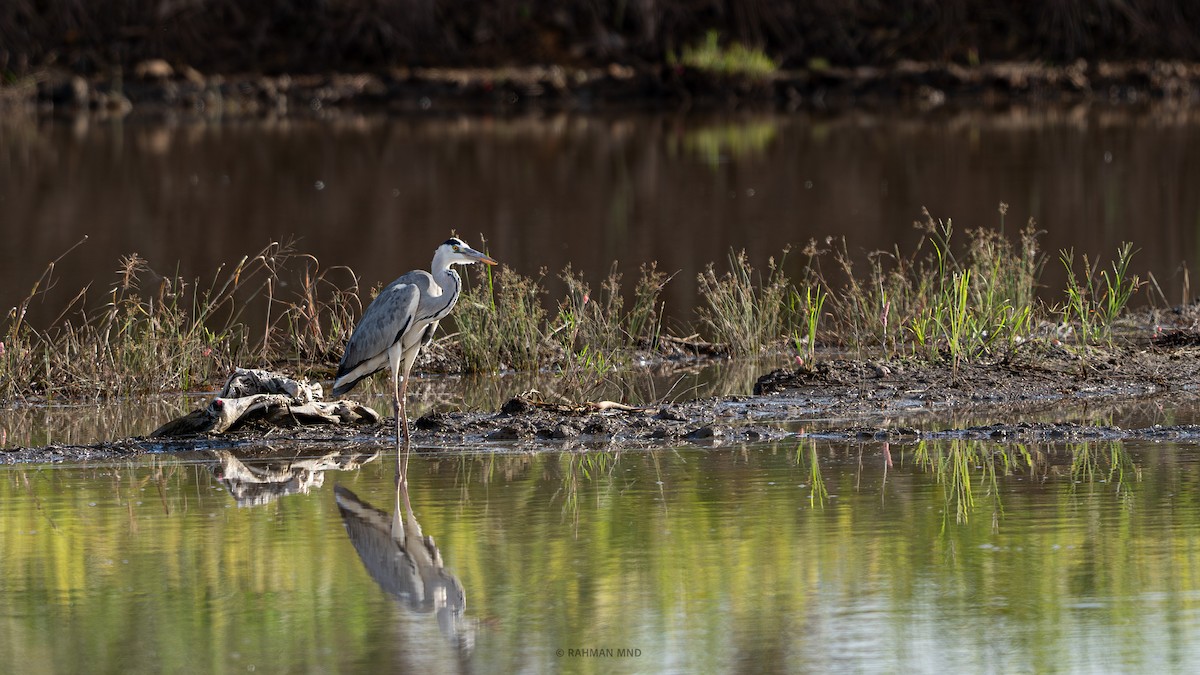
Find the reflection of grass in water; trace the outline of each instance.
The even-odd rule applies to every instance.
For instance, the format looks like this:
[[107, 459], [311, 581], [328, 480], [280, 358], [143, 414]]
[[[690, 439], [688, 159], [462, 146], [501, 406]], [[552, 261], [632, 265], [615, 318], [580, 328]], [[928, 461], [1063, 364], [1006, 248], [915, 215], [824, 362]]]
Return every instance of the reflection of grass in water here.
[[1113, 485], [1115, 490], [1126, 501], [1131, 495], [1130, 481], [1137, 482], [1141, 480], [1141, 471], [1133, 462], [1123, 444], [1115, 442], [1104, 444], [1083, 443], [1073, 448], [1070, 468], [1071, 488], [1073, 493], [1081, 484], [1093, 485], [1099, 476], [1101, 481]]
[[732, 124], [704, 127], [686, 134], [683, 143], [685, 149], [701, 158], [709, 166], [715, 168], [720, 164], [721, 157], [726, 155], [736, 159], [746, 158], [761, 153], [776, 136], [778, 128], [774, 121], [757, 121], [744, 124]]
[[620, 457], [620, 452], [600, 452], [587, 453], [564, 452], [559, 455], [560, 464], [563, 468], [562, 473], [562, 486], [555, 492], [555, 497], [561, 494], [564, 500], [563, 507], [564, 516], [569, 513], [574, 524], [578, 528], [579, 506], [579, 493], [582, 482], [594, 482], [601, 478], [611, 478]]
[[[985, 442], [955, 439], [947, 442], [919, 442], [914, 451], [914, 458], [918, 466], [933, 473], [936, 480], [945, 489], [946, 517], [953, 511], [957, 523], [966, 524], [976, 507], [976, 495], [981, 486], [987, 487], [984, 495], [991, 497], [993, 522], [1003, 516], [1003, 506], [1000, 496], [999, 477], [1025, 471], [1045, 477], [1054, 474], [1053, 467], [1048, 466], [1045, 453], [1032, 453], [1025, 445], [995, 446]], [[1136, 467], [1122, 443], [1112, 442], [1102, 445], [1084, 443], [1070, 447], [1071, 458], [1069, 474], [1072, 493], [1079, 484], [1093, 484], [1097, 481], [1115, 483], [1117, 492], [1126, 500], [1131, 496], [1129, 481], [1141, 481], [1141, 470]]]
[[809, 472], [810, 490], [809, 501], [812, 508], [819, 506], [823, 507], [828, 496], [828, 492], [819, 464], [819, 460], [815, 441], [810, 441], [807, 454], [802, 445], [797, 447], [797, 464], [803, 464], [807, 458]]
[[[953, 502], [957, 522], [965, 523], [974, 507], [974, 496], [971, 481], [971, 470], [970, 465], [975, 456], [976, 446], [959, 441], [952, 441], [943, 453], [939, 450], [936, 460], [931, 463], [940, 484], [948, 486], [946, 498], [947, 503]], [[985, 472], [990, 468], [994, 476], [994, 465], [985, 461], [982, 466]]]
[[994, 496], [994, 504], [998, 512], [1000, 504], [996, 480], [996, 455], [1002, 455], [1007, 474], [1012, 465], [1005, 450], [988, 448], [978, 441], [965, 441], [956, 439], [946, 443], [930, 443], [925, 441], [919, 442], [913, 454], [917, 465], [933, 473], [938, 483], [944, 487], [946, 508], [943, 513], [947, 516], [953, 510], [957, 524], [966, 523], [975, 507], [975, 491], [972, 481], [972, 465], [978, 465], [981, 472], [980, 482], [988, 485], [989, 492]]

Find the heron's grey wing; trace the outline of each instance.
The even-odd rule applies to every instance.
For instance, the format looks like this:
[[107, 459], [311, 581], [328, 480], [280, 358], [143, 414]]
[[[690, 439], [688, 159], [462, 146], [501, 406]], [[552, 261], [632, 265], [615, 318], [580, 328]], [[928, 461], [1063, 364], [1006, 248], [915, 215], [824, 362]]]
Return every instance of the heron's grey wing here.
[[415, 319], [420, 293], [418, 285], [419, 277], [410, 273], [399, 278], [383, 290], [368, 307], [349, 340], [336, 376], [340, 378], [366, 362], [382, 355], [409, 329]]

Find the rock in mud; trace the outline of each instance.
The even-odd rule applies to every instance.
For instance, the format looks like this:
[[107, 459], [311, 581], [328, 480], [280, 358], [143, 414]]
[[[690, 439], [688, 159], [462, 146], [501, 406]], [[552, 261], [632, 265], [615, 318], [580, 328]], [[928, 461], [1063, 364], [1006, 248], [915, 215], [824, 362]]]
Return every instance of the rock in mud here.
[[579, 431], [572, 426], [565, 424], [557, 424], [553, 428], [539, 432], [539, 436], [544, 434], [545, 438], [556, 440], [568, 440], [578, 437]]
[[421, 431], [439, 431], [449, 427], [445, 418], [445, 413], [430, 413], [419, 417], [414, 426]]
[[726, 434], [726, 430], [720, 427], [710, 425], [706, 425], [693, 430], [685, 434], [682, 438], [691, 441], [711, 439], [724, 437]]
[[663, 408], [653, 417], [658, 420], [680, 422], [684, 422], [689, 421], [687, 417], [679, 413], [669, 406]]
[[135, 76], [142, 80], [153, 81], [163, 81], [172, 78], [175, 74], [174, 70], [168, 62], [162, 59], [149, 59], [138, 63], [135, 67], [134, 72]]
[[515, 425], [505, 425], [485, 435], [485, 439], [493, 441], [508, 441], [519, 440], [525, 437], [522, 429]]
[[611, 425], [608, 419], [604, 418], [599, 418], [589, 422], [582, 428], [582, 433], [593, 436], [611, 436], [612, 432]]
[[532, 404], [521, 396], [510, 398], [501, 408], [501, 413], [508, 415], [521, 415], [530, 412], [533, 408]]

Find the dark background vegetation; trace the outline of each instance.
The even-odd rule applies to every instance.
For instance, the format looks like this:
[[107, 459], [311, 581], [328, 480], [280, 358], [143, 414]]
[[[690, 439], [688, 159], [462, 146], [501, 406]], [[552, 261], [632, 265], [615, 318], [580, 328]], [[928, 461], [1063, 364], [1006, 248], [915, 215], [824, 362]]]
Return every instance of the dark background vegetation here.
[[724, 39], [761, 47], [785, 68], [813, 65], [885, 65], [902, 60], [946, 61], [970, 64], [999, 60], [1041, 60], [1174, 58], [1195, 60], [1200, 54], [1200, 3], [1174, 0], [1061, 0], [996, 2], [991, 0], [565, 0], [87, 0], [5, 0], [0, 3], [0, 71], [13, 78], [52, 64], [82, 73], [108, 73], [153, 57], [211, 72], [295, 73], [368, 70], [400, 66], [488, 66], [551, 63], [570, 65], [657, 64], [716, 29]]

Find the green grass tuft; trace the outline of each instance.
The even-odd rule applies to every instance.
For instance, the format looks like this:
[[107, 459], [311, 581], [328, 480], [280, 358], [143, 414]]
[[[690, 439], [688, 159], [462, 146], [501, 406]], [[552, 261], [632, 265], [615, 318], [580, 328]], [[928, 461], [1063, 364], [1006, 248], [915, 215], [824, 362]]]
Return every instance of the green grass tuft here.
[[543, 362], [542, 351], [545, 336], [544, 327], [546, 312], [542, 304], [543, 289], [540, 278], [525, 277], [502, 265], [497, 273], [489, 266], [480, 271], [476, 283], [465, 290], [450, 318], [457, 329], [456, 339], [461, 348], [465, 370], [475, 372], [494, 372], [507, 369], [534, 370]]
[[699, 322], [711, 335], [713, 339], [727, 346], [731, 354], [742, 355], [757, 354], [769, 345], [779, 342], [786, 334], [791, 319], [788, 300], [793, 291], [790, 282], [783, 274], [782, 265], [769, 258], [767, 278], [763, 280], [750, 263], [744, 250], [729, 255], [730, 270], [719, 277], [711, 263], [698, 277], [700, 292], [705, 304], [697, 309]]
[[704, 42], [697, 46], [684, 48], [681, 59], [683, 65], [705, 71], [722, 75], [737, 75], [760, 78], [764, 78], [774, 73], [778, 68], [777, 63], [762, 51], [758, 49], [753, 49], [736, 42], [722, 48], [718, 31], [710, 30], [706, 35]]
[[1079, 278], [1075, 270], [1073, 250], [1060, 251], [1060, 259], [1067, 273], [1066, 298], [1059, 310], [1064, 324], [1078, 327], [1076, 334], [1080, 344], [1087, 345], [1099, 342], [1111, 343], [1113, 325], [1133, 295], [1144, 284], [1137, 275], [1131, 275], [1129, 271], [1131, 259], [1135, 252], [1131, 244], [1126, 242], [1118, 249], [1116, 258], [1111, 264], [1111, 270], [1098, 270], [1099, 261], [1092, 263], [1087, 256], [1083, 256], [1083, 279]]

